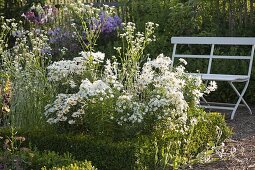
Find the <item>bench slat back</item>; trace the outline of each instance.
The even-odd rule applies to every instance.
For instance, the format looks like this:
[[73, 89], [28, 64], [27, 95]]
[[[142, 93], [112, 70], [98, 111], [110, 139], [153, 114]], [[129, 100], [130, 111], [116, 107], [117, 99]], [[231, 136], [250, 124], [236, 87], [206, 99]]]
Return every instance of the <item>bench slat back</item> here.
[[172, 37], [171, 40], [172, 44], [210, 44], [227, 45], [254, 45], [255, 43], [255, 38], [249, 37]]
[[[172, 57], [172, 65], [174, 62], [175, 58], [198, 58], [208, 59], [207, 75], [208, 74], [210, 74], [212, 65], [213, 59], [227, 59], [248, 60], [249, 62], [249, 68], [247, 71], [247, 75], [250, 76], [251, 72], [254, 53], [255, 45], [255, 38], [249, 37], [172, 37], [171, 39], [171, 43], [174, 44], [173, 52]], [[214, 49], [215, 45], [242, 45], [251, 46], [251, 55], [247, 56], [238, 56], [214, 55]], [[194, 44], [199, 45], [211, 45], [211, 47], [210, 54], [206, 55], [197, 55], [191, 54], [193, 55], [181, 54], [176, 54], [177, 44], [181, 44], [192, 45]]]

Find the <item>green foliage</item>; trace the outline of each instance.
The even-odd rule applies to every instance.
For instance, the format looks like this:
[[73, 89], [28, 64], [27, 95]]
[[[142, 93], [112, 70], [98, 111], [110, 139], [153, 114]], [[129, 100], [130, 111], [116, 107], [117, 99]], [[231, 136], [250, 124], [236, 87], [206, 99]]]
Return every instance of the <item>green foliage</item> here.
[[[25, 136], [26, 140], [22, 146], [22, 147], [31, 145], [36, 146], [38, 151], [50, 150], [55, 152], [49, 152], [41, 153], [32, 152], [32, 158], [29, 158], [32, 166], [37, 169], [45, 165], [48, 168], [54, 166], [66, 166], [73, 162], [73, 156], [78, 160], [92, 160], [93, 164], [100, 169], [113, 169], [166, 169], [170, 167], [178, 168], [187, 164], [200, 162], [207, 156], [214, 152], [217, 147], [227, 138], [230, 136], [231, 132], [226, 124], [223, 116], [218, 113], [210, 113], [208, 114], [198, 109], [189, 110], [189, 118], [192, 128], [189, 128], [186, 132], [170, 129], [166, 130], [165, 123], [163, 122], [156, 127], [152, 133], [153, 134], [140, 135], [135, 139], [130, 139], [114, 141], [112, 139], [105, 137], [96, 138], [88, 135], [63, 134], [59, 134], [53, 131], [26, 131], [21, 130], [17, 135]], [[10, 132], [2, 129], [1, 136], [9, 135]], [[63, 154], [68, 152], [69, 154], [64, 155], [65, 159], [61, 159], [56, 152]]]
[[73, 163], [81, 166], [82, 167], [92, 167], [91, 163], [86, 161], [82, 162], [76, 161], [71, 154], [67, 153], [62, 154], [64, 155], [59, 155], [59, 154], [53, 151], [46, 151], [41, 152], [37, 151], [38, 150], [33, 151], [27, 147], [23, 147], [26, 146], [22, 143], [26, 140], [26, 138], [22, 136], [18, 136], [17, 132], [15, 128], [11, 128], [10, 130], [8, 129], [4, 130], [5, 134], [4, 135], [1, 133], [2, 136], [0, 138], [2, 141], [2, 146], [0, 152], [0, 164], [6, 169], [18, 169], [22, 168], [27, 169], [41, 169], [41, 167], [50, 168], [54, 166], [67, 166]]
[[92, 170], [96, 169], [92, 166], [91, 162], [85, 161], [78, 161], [74, 159], [72, 155], [68, 153], [63, 153], [65, 154], [61, 155], [53, 151], [45, 151], [41, 152], [37, 151], [33, 151], [27, 148], [20, 148], [20, 150], [16, 152], [15, 153], [15, 154], [8, 152], [7, 151], [3, 152], [0, 151], [0, 157], [1, 155], [0, 163], [2, 163], [6, 168], [11, 169], [16, 169], [20, 168], [29, 169], [52, 169], [50, 168], [57, 169], [54, 167], [59, 167], [66, 168], [70, 167], [87, 168], [86, 170]]
[[[143, 27], [144, 23], [149, 21], [160, 24], [156, 33], [157, 39], [157, 43], [150, 46], [147, 50], [153, 57], [162, 52], [170, 56], [172, 48], [171, 49], [170, 38], [174, 36], [241, 36], [239, 37], [248, 36], [252, 37], [255, 35], [254, 28], [254, 4], [252, 4], [248, 1], [239, 1], [213, 0], [209, 1], [201, 0], [194, 0], [190, 1], [184, 0], [168, 0], [164, 1], [160, 0], [145, 0], [141, 1], [132, 1], [128, 4], [131, 10], [130, 13], [132, 19], [136, 24], [139, 29]], [[225, 88], [223, 90], [218, 92], [212, 97], [216, 100], [227, 101], [232, 100], [235, 94]], [[253, 88], [255, 83], [254, 78], [255, 74], [252, 73], [250, 84], [245, 97], [249, 103], [254, 103], [255, 98], [254, 97]], [[225, 65], [230, 65], [231, 69], [237, 73], [241, 70], [246, 70], [244, 65], [235, 65], [235, 64], [226, 62]], [[198, 64], [203, 65], [201, 61], [193, 67], [196, 68]], [[224, 67], [224, 71], [228, 71], [229, 67]], [[227, 84], [219, 85], [219, 89], [224, 86]]]
[[[135, 142], [131, 141], [114, 141], [109, 138], [95, 138], [91, 136], [79, 134], [80, 135], [70, 134], [60, 134], [53, 131], [40, 131], [36, 130], [32, 131], [23, 130], [19, 130], [18, 136], [19, 135], [25, 136], [26, 140], [22, 146], [22, 147], [29, 146], [36, 146], [38, 151], [42, 151], [47, 150], [56, 152], [63, 155], [68, 152], [77, 160], [91, 160], [95, 166], [100, 169], [109, 170], [117, 170], [121, 169], [126, 170], [133, 169], [134, 164], [135, 160], [135, 152], [136, 148], [135, 146]], [[51, 158], [55, 158], [54, 153], [50, 152], [48, 157], [46, 153], [46, 155], [38, 155], [36, 162], [32, 165], [40, 165], [49, 167], [42, 163], [49, 161], [49, 165], [59, 166], [63, 166], [57, 163], [57, 158], [55, 162], [50, 162]], [[1, 129], [0, 135], [4, 137], [10, 135], [8, 128], [7, 130]], [[66, 165], [73, 163], [74, 162], [68, 162]]]
[[[93, 166], [92, 166], [91, 162], [87, 161], [82, 162], [77, 164], [76, 163], [68, 165], [69, 166], [55, 167], [54, 167], [50, 170], [98, 170]], [[43, 170], [47, 170], [44, 166], [42, 169]]]
[[[224, 117], [218, 113], [210, 113], [208, 114], [200, 110], [196, 109], [194, 110], [190, 110], [189, 115], [194, 118], [189, 120], [193, 127], [186, 132], [180, 132], [171, 130], [165, 131], [163, 127], [158, 127], [157, 131], [151, 136], [140, 136], [140, 149], [138, 153], [138, 159], [136, 162], [136, 166], [140, 169], [169, 169], [170, 166], [174, 169], [177, 169], [191, 163], [201, 162], [207, 154], [212, 153], [216, 150], [213, 150], [222, 143], [226, 138], [230, 136], [231, 132], [227, 126], [225, 122]], [[195, 116], [198, 119], [194, 119]], [[205, 153], [204, 155], [201, 153]]]

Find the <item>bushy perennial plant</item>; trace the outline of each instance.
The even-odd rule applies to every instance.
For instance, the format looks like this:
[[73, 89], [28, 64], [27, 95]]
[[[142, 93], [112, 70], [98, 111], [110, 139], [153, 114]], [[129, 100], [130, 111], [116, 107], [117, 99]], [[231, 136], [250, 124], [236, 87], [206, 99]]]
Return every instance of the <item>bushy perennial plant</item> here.
[[[159, 156], [155, 163], [164, 169], [170, 165], [175, 168], [182, 163], [186, 163], [190, 160], [181, 153], [186, 146], [192, 133], [195, 126], [201, 119], [197, 116], [191, 116], [191, 110], [199, 111], [198, 107], [199, 99], [204, 93], [208, 93], [215, 90], [216, 86], [214, 82], [209, 83], [209, 87], [205, 87], [200, 77], [195, 77], [186, 73], [185, 69], [186, 61], [180, 58], [178, 67], [172, 67], [172, 62], [170, 58], [161, 54], [154, 59], [147, 58], [146, 61], [143, 54], [145, 47], [151, 42], [156, 40], [153, 34], [157, 25], [150, 22], [145, 25], [145, 32], [136, 32], [135, 24], [131, 22], [123, 25], [124, 34], [120, 34], [124, 46], [115, 48], [118, 54], [111, 59], [104, 60], [105, 55], [99, 51], [98, 53], [81, 51], [80, 56], [68, 61], [60, 61], [48, 66], [48, 79], [61, 87], [60, 93], [56, 97], [55, 101], [45, 107], [45, 114], [48, 123], [69, 127], [82, 126], [81, 130], [97, 135], [129, 136], [139, 136], [139, 134], [150, 134], [154, 137], [149, 140], [154, 141], [159, 147], [150, 146], [150, 149], [156, 149], [154, 153]], [[146, 167], [148, 162], [146, 161], [141, 164], [136, 164], [142, 167]], [[160, 148], [162, 151], [162, 155], [156, 150]], [[172, 152], [169, 148], [175, 149]]]
[[[151, 115], [160, 120], [170, 118], [175, 115], [184, 123], [187, 119], [187, 112], [188, 104], [186, 100], [187, 96], [184, 94], [187, 84], [193, 83], [196, 89], [191, 89], [198, 92], [193, 93], [192, 99], [188, 99], [197, 104], [202, 94], [202, 82], [200, 78], [188, 76], [185, 72], [183, 65], [176, 68], [171, 68], [171, 61], [169, 57], [166, 57], [161, 54], [155, 59], [146, 62], [137, 76], [138, 78], [134, 85], [136, 89], [136, 93], [128, 93], [124, 87], [123, 82], [118, 81], [118, 72], [117, 63], [111, 63], [108, 59], [101, 81], [100, 79], [93, 82], [87, 79], [81, 81], [79, 85], [79, 92], [72, 94], [59, 94], [53, 104], [46, 107], [45, 115], [49, 117], [48, 122], [53, 123], [57, 123], [63, 121], [73, 124], [77, 118], [81, 119], [83, 114], [91, 114], [85, 110], [89, 107], [89, 103], [98, 102], [100, 103], [111, 98], [115, 98], [114, 110], [108, 111], [117, 114], [113, 115], [109, 115], [108, 119], [115, 119], [119, 124], [128, 123], [141, 123], [144, 119], [144, 117]], [[71, 64], [76, 61], [76, 57], [73, 61], [66, 62], [67, 65], [59, 65], [65, 61], [57, 62], [49, 66], [49, 79], [52, 81], [60, 81], [60, 78], [70, 76], [71, 78], [75, 74], [80, 75], [86, 69], [84, 65], [81, 67], [77, 64]], [[75, 87], [70, 81], [70, 88]], [[63, 69], [56, 67], [56, 64], [63, 68]], [[210, 90], [214, 90], [212, 87]], [[78, 69], [83, 68], [84, 70]]]
[[[45, 114], [49, 123], [67, 122], [70, 124], [84, 120], [89, 115], [94, 104], [98, 102], [98, 105], [111, 101], [111, 107], [103, 108], [106, 114], [106, 119], [113, 120], [120, 125], [132, 123], [141, 123], [147, 119], [147, 117], [152, 117], [158, 120], [177, 119], [184, 124], [187, 120], [187, 110], [190, 103], [197, 104], [199, 99], [203, 93], [203, 86], [200, 77], [193, 77], [186, 74], [184, 66], [187, 61], [180, 60], [181, 65], [175, 68], [171, 68], [172, 60], [162, 54], [153, 60], [149, 59], [140, 69], [140, 58], [146, 45], [150, 42], [150, 37], [154, 29], [154, 23], [148, 23], [146, 29], [146, 33], [136, 33], [137, 37], [134, 36], [135, 24], [129, 23], [123, 27], [126, 31], [125, 36], [128, 47], [131, 47], [131, 50], [124, 53], [124, 58], [121, 63], [114, 61], [107, 60], [101, 76], [97, 75], [98, 79], [87, 77], [83, 77], [80, 82], [73, 82], [73, 75], [84, 75], [85, 72], [96, 71], [100, 74], [98, 66], [91, 70], [91, 65], [95, 66], [103, 63], [104, 57], [103, 53], [91, 53], [81, 52], [82, 57], [75, 58], [71, 61], [62, 61], [56, 62], [48, 67], [48, 74], [50, 81], [59, 82], [63, 78], [69, 78], [62, 81], [62, 83], [70, 84], [70, 88], [79, 87], [76, 93], [68, 94], [59, 94], [53, 104], [47, 105]], [[128, 62], [132, 63], [131, 67], [127, 67]], [[100, 112], [103, 111], [99, 109], [91, 112]], [[211, 87], [206, 89], [211, 91], [215, 89]], [[194, 93], [186, 93], [188, 90]], [[188, 85], [193, 84], [193, 86]]]

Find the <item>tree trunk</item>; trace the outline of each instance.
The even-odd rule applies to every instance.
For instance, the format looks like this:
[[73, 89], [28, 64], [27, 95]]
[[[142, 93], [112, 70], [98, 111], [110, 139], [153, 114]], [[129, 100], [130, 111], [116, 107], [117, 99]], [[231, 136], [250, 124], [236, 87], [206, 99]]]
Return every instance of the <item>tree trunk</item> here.
[[226, 0], [223, 0], [222, 3], [222, 22], [223, 30], [223, 34], [226, 35], [226, 30], [227, 22], [226, 24], [227, 18], [226, 4]]
[[238, 0], [238, 7], [239, 5], [238, 10], [238, 15], [239, 23], [239, 27], [242, 27], [243, 25], [243, 14], [244, 2], [242, 2], [247, 0]]
[[254, 8], [253, 3], [254, 5], [254, 0], [250, 0], [250, 25], [253, 26], [254, 25], [253, 22], [254, 12]]
[[244, 0], [244, 27], [247, 28], [247, 26], [248, 16], [247, 18], [248, 14], [247, 1], [248, 0]]
[[229, 2], [228, 6], [229, 4], [228, 8], [229, 12], [228, 10], [229, 16], [228, 20], [229, 26], [229, 35], [232, 36], [233, 36], [233, 27], [234, 29], [233, 24], [233, 6], [232, 1], [234, 0], [229, 0]]
[[215, 0], [215, 5], [216, 19], [215, 20], [217, 24], [217, 29], [219, 34], [219, 31], [220, 31], [220, 35], [221, 33], [222, 35], [222, 31], [219, 30], [222, 30], [223, 29], [219, 29], [221, 28], [221, 23], [222, 25], [220, 18], [220, 11], [221, 13], [220, 6], [220, 2], [219, 1], [221, 0]]

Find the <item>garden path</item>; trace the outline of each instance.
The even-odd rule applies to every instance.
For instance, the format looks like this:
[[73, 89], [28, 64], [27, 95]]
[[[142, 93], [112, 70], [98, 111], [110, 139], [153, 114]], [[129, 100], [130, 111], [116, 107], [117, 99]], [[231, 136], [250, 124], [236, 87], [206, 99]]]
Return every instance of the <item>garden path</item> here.
[[[215, 162], [205, 165], [198, 165], [193, 168], [193, 169], [198, 170], [255, 170], [255, 106], [251, 107], [254, 115], [250, 115], [247, 109], [242, 107], [238, 109], [238, 112], [237, 112], [234, 120], [230, 120], [230, 115], [226, 114], [226, 120], [228, 124], [233, 130], [234, 133], [231, 139], [227, 140], [225, 148], [225, 154], [226, 152], [225, 158], [228, 160], [223, 160]], [[231, 149], [231, 147], [233, 152], [233, 147], [236, 148], [236, 152], [234, 154], [230, 154]]]

